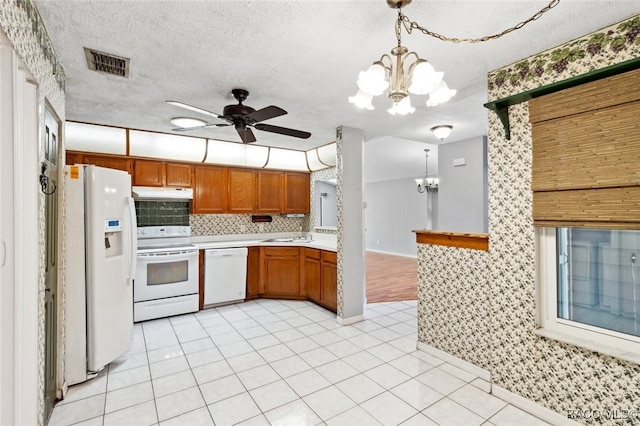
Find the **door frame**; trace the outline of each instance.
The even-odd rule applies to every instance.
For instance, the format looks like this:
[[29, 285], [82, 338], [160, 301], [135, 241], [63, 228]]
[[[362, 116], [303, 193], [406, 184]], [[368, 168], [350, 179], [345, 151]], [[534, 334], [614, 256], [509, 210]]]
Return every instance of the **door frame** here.
[[10, 129], [5, 133], [0, 134], [2, 144], [11, 144], [13, 148], [12, 157], [1, 157], [2, 168], [13, 176], [13, 194], [3, 194], [3, 204], [12, 205], [14, 231], [9, 242], [7, 260], [12, 262], [13, 268], [12, 299], [2, 303], [3, 318], [11, 318], [13, 329], [10, 336], [2, 335], [2, 345], [9, 344], [13, 356], [2, 360], [1, 368], [13, 368], [13, 395], [3, 395], [1, 419], [12, 419], [14, 424], [39, 424], [39, 402], [42, 397], [38, 392], [41, 377], [40, 367], [39, 310], [41, 306], [41, 291], [40, 281], [41, 259], [39, 243], [40, 228], [39, 223], [38, 165], [40, 133], [40, 113], [38, 88], [4, 34], [0, 32], [0, 61], [5, 72], [0, 74], [0, 84], [12, 98], [9, 102], [3, 101], [7, 108], [0, 117], [2, 127]]

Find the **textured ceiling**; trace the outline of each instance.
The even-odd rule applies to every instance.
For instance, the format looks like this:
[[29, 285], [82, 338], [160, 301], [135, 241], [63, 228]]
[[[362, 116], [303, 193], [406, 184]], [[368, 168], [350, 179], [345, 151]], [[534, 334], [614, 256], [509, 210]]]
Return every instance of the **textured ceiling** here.
[[[488, 111], [482, 106], [486, 101], [486, 75], [490, 71], [637, 14], [639, 1], [590, 1], [562, 0], [559, 5], [536, 21], [496, 41], [473, 45], [448, 43], [417, 33], [403, 36], [403, 44], [431, 62], [437, 70], [445, 71], [445, 81], [459, 92], [451, 102], [431, 109], [425, 106], [426, 96], [413, 96], [414, 115], [392, 116], [385, 112], [391, 102], [384, 95], [374, 99], [375, 111], [360, 110], [346, 100], [356, 92], [357, 74], [395, 46], [394, 25], [397, 13], [380, 0], [325, 1], [284, 0], [270, 1], [149, 1], [35, 0], [67, 76], [66, 119], [170, 133], [172, 116], [199, 116], [166, 104], [164, 100], [179, 100], [220, 114], [225, 105], [235, 103], [230, 92], [233, 87], [245, 88], [251, 92], [245, 103], [257, 109], [273, 104], [288, 110], [288, 115], [269, 120], [269, 124], [309, 131], [312, 138], [304, 140], [254, 130], [258, 144], [304, 150], [335, 141], [335, 128], [341, 125], [363, 129], [366, 141], [383, 139], [392, 150], [398, 138], [429, 144], [440, 143], [428, 130], [436, 124], [452, 124], [454, 129], [447, 143], [486, 134]], [[549, 1], [415, 1], [403, 10], [408, 17], [435, 32], [457, 37], [478, 37], [500, 31], [530, 17]], [[88, 71], [83, 46], [132, 59], [129, 79]], [[188, 132], [194, 136], [240, 141], [232, 127]], [[425, 164], [422, 148], [415, 155], [416, 165]]]

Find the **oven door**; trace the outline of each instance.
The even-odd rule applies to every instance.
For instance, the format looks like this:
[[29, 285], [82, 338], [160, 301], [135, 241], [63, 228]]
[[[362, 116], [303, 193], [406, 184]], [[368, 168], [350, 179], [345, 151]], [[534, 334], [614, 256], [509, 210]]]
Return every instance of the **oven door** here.
[[138, 253], [135, 279], [134, 284], [134, 301], [138, 302], [198, 293], [198, 250], [183, 250], [179, 251], [168, 251], [152, 253]]

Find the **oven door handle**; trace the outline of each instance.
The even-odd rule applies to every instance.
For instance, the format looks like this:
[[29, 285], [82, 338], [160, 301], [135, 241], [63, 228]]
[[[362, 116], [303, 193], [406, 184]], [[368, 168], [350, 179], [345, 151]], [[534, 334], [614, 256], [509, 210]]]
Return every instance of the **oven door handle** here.
[[127, 197], [127, 205], [129, 214], [130, 228], [130, 233], [129, 237], [130, 241], [129, 266], [129, 278], [127, 281], [127, 286], [131, 284], [135, 278], [136, 264], [137, 256], [136, 258], [137, 246], [137, 222], [135, 212], [135, 206], [134, 201], [132, 197]]
[[144, 262], [148, 262], [154, 260], [161, 262], [165, 262], [171, 260], [188, 260], [198, 255], [198, 249], [194, 250], [188, 250], [177, 252], [168, 252], [142, 253], [138, 253], [137, 256], [140, 260]]

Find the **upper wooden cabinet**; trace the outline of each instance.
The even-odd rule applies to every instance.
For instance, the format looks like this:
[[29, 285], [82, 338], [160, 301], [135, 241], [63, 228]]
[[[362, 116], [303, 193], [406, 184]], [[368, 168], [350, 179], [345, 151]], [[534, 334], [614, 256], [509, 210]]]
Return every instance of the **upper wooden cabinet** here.
[[171, 163], [162, 161], [146, 160], [135, 160], [134, 165], [133, 184], [137, 186], [170, 187], [191, 187], [193, 166], [189, 164]]
[[223, 167], [207, 166], [194, 166], [194, 186], [193, 213], [198, 214], [227, 213], [227, 194], [228, 190], [227, 183], [227, 168]]
[[310, 210], [310, 177], [309, 173], [194, 164], [112, 155], [105, 155], [82, 152], [66, 151], [66, 164], [90, 164], [127, 171], [132, 174], [133, 185], [138, 186], [194, 188], [193, 213], [204, 214], [222, 213], [263, 214], [298, 213], [308, 214]]
[[165, 179], [166, 186], [175, 187], [183, 187], [188, 188], [192, 187], [193, 166], [189, 164], [175, 163], [171, 163], [167, 162], [166, 165], [166, 175], [165, 173], [166, 181]]
[[228, 213], [253, 213], [257, 211], [256, 200], [256, 170], [236, 169], [231, 168], [228, 172], [228, 185], [229, 189], [228, 198]]
[[69, 150], [66, 154], [66, 164], [86, 164], [95, 165], [101, 167], [110, 168], [125, 171], [131, 174], [132, 170], [132, 160], [126, 157], [114, 155], [88, 153], [70, 152]]
[[160, 187], [164, 186], [164, 179], [165, 175], [164, 168], [164, 163], [159, 161], [135, 160], [134, 164], [133, 185], [140, 186], [147, 186]]
[[284, 172], [284, 213], [310, 213], [310, 175], [306, 173], [290, 172]]
[[257, 174], [257, 211], [261, 213], [279, 213], [283, 211], [283, 172], [266, 170], [260, 170]]

